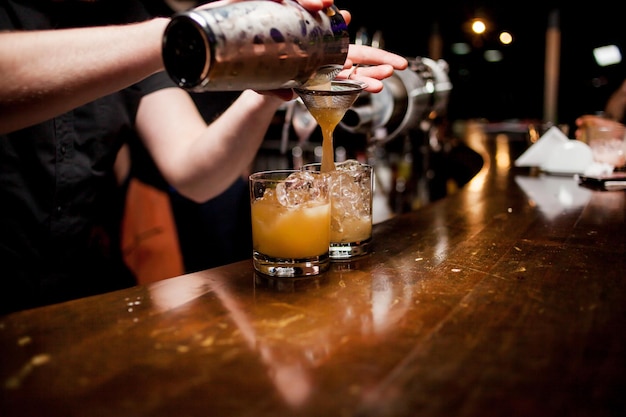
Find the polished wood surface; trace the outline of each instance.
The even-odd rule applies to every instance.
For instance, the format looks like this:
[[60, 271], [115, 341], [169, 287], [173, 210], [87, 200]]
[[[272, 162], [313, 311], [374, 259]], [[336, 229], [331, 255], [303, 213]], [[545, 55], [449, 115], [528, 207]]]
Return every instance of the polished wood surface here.
[[573, 178], [536, 175], [512, 167], [514, 142], [500, 135], [475, 134], [469, 136], [470, 145], [486, 156], [484, 169], [459, 192], [409, 214], [399, 215], [374, 227], [373, 254], [354, 263], [338, 263], [319, 279], [269, 281], [254, 274], [250, 260], [104, 295], [0, 317], [0, 417], [27, 416], [338, 416], [626, 416], [626, 191], [596, 191], [579, 186]]

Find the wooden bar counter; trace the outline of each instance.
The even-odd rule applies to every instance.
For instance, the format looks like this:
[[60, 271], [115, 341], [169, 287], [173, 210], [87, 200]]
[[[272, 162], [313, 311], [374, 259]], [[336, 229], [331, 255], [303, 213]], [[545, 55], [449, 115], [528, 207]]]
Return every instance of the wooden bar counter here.
[[177, 416], [261, 417], [296, 416], [446, 416], [594, 416], [626, 416], [626, 192], [587, 190], [570, 177], [538, 175], [513, 167], [512, 141], [500, 136], [476, 134], [469, 144], [485, 156], [484, 169], [457, 193], [410, 213], [400, 215], [374, 226], [373, 253], [355, 263], [334, 263], [331, 271], [317, 279], [272, 281], [255, 275], [250, 260], [111, 293], [0, 317], [0, 417], [86, 416]]

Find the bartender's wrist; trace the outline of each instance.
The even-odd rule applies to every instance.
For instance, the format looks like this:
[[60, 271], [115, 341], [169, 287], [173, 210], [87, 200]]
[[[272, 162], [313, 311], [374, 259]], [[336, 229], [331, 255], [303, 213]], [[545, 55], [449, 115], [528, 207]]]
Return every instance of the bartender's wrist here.
[[163, 37], [165, 30], [171, 19], [163, 17], [155, 17], [143, 23], [149, 28], [150, 34], [145, 35], [154, 38], [159, 41], [151, 47], [155, 48], [153, 52], [156, 55], [157, 59], [158, 70], [161, 71], [165, 69], [162, 57], [162, 43]]

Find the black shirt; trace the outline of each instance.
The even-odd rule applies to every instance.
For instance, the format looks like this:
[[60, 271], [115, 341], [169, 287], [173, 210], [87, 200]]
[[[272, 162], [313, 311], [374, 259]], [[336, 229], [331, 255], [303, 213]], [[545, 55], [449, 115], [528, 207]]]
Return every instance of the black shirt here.
[[[124, 142], [137, 140], [134, 129], [135, 116], [141, 98], [153, 91], [174, 85], [165, 73], [159, 73], [122, 91], [99, 99], [47, 121], [0, 137], [0, 314], [104, 292], [134, 285], [135, 279], [122, 261], [120, 245], [120, 228], [123, 211], [124, 191], [114, 176], [113, 167], [117, 153]], [[38, 0], [0, 0], [0, 30], [28, 30], [125, 23], [142, 20], [150, 17], [137, 0], [104, 0], [93, 2]]]

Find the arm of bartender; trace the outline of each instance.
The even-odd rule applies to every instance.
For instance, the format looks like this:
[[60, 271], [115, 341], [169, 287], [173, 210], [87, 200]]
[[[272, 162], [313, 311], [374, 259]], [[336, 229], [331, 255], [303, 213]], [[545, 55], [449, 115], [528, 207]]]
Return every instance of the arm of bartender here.
[[[124, 262], [119, 242], [124, 200], [114, 172], [115, 160], [124, 143], [141, 140], [165, 179], [180, 193], [196, 201], [205, 201], [223, 192], [252, 162], [276, 111], [293, 93], [245, 91], [219, 118], [207, 125], [187, 92], [177, 87], [164, 71], [161, 49], [163, 33], [170, 19], [151, 17], [140, 1], [2, 0], [0, 4], [0, 165], [0, 262], [3, 266], [0, 296], [0, 313], [38, 306], [113, 290], [135, 284]], [[395, 69], [405, 69], [409, 63], [402, 57], [379, 49], [350, 45], [345, 71], [354, 64], [361, 64], [356, 77], [368, 84], [371, 92], [381, 91], [381, 80], [392, 75]], [[305, 7], [315, 12], [332, 4], [332, 0], [298, 0]]]

